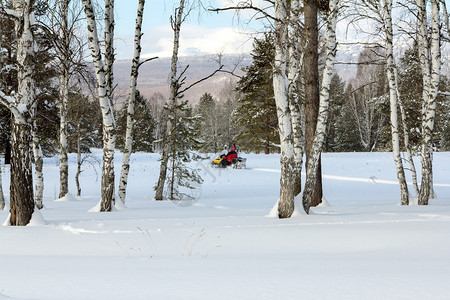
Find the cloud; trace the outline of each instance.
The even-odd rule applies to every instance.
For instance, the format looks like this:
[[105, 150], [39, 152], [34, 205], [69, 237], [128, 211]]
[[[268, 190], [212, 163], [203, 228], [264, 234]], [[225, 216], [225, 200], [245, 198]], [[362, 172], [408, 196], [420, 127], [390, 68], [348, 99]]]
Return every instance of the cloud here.
[[[252, 48], [252, 32], [239, 30], [230, 27], [212, 28], [207, 28], [202, 26], [186, 24], [182, 26], [179, 53], [180, 56], [223, 53], [224, 54], [249, 53]], [[173, 43], [173, 33], [170, 26], [161, 26], [146, 32], [142, 40], [142, 51], [143, 57], [157, 56], [162, 57], [169, 57], [172, 55]]]

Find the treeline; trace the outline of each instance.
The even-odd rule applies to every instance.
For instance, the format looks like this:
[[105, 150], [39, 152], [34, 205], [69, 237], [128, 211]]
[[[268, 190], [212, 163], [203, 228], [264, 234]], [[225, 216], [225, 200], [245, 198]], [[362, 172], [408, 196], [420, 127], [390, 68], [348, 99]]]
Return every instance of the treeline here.
[[[251, 65], [243, 68], [244, 75], [238, 79], [229, 81], [216, 98], [206, 92], [197, 102], [190, 114], [197, 117], [195, 124], [199, 137], [200, 145], [197, 150], [207, 153], [217, 153], [236, 143], [241, 151], [260, 153], [279, 153], [279, 139], [272, 81], [272, 65], [274, 57], [273, 35], [267, 33], [263, 38], [255, 39]], [[383, 55], [382, 49], [365, 49], [359, 55], [356, 76], [345, 83], [336, 73], [332, 79], [330, 94], [330, 111], [324, 148], [324, 152], [385, 151], [392, 151], [389, 118], [389, 99], [385, 65], [378, 62]], [[58, 134], [60, 119], [58, 107], [59, 96], [58, 92], [57, 69], [48, 62], [52, 57], [43, 51], [36, 63], [36, 68], [41, 71], [37, 77], [37, 85], [43, 87], [38, 98], [38, 127], [44, 156], [52, 156], [58, 153]], [[76, 153], [79, 149], [84, 153], [90, 152], [90, 148], [102, 148], [101, 117], [97, 101], [93, 101], [79, 85], [74, 85], [70, 91], [69, 112], [69, 152]], [[164, 136], [167, 117], [166, 109], [167, 99], [159, 92], [146, 99], [138, 92], [136, 99], [135, 134], [133, 141], [133, 151], [158, 152], [159, 146], [156, 142]], [[418, 54], [417, 47], [411, 47], [399, 59], [399, 88], [404, 100], [410, 134], [410, 143], [417, 152], [420, 146], [420, 141], [422, 81], [418, 64]], [[436, 122], [433, 141], [434, 148], [439, 151], [450, 151], [450, 103], [444, 95], [439, 95], [437, 99]], [[6, 161], [9, 164], [10, 146], [10, 122], [11, 114], [7, 108], [0, 106], [0, 152], [5, 153]], [[9, 55], [10, 66], [0, 73], [0, 81], [5, 88], [15, 89], [16, 70], [14, 66], [14, 52], [13, 45], [5, 42], [7, 35], [2, 35], [2, 46], [11, 45], [2, 52]], [[118, 103], [116, 116], [117, 148], [123, 150], [126, 125], [127, 103]], [[450, 91], [450, 82], [444, 75], [441, 79], [441, 91]]]

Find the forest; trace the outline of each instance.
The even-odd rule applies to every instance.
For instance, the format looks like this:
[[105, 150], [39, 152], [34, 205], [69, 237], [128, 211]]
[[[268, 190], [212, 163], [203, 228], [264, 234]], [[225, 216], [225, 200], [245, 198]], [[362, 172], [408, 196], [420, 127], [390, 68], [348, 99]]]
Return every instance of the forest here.
[[[299, 0], [226, 1], [228, 6], [191, 0], [181, 0], [174, 6], [170, 24], [173, 31], [173, 50], [168, 82], [169, 90], [167, 97], [157, 92], [146, 100], [137, 89], [139, 69], [143, 64], [150, 65], [157, 57], [141, 58], [142, 22], [144, 7], [153, 5], [140, 0], [136, 14], [134, 53], [131, 63], [129, 92], [125, 100], [119, 100], [115, 90], [114, 72], [115, 50], [114, 42], [115, 18], [114, 0], [96, 1], [52, 0], [1, 0], [0, 5], [0, 152], [4, 154], [4, 164], [10, 166], [10, 208], [9, 225], [28, 225], [35, 209], [43, 209], [43, 161], [45, 157], [59, 156], [59, 198], [64, 198], [69, 192], [68, 154], [76, 153], [78, 167], [75, 177], [79, 197], [81, 190], [78, 179], [84, 165], [94, 158], [89, 154], [95, 149], [102, 149], [100, 211], [107, 212], [126, 202], [130, 158], [134, 152], [160, 153], [160, 162], [154, 200], [183, 199], [204, 180], [190, 162], [200, 159], [208, 153], [218, 153], [234, 144], [244, 153], [279, 153], [281, 173], [278, 218], [290, 218], [294, 211], [294, 198], [300, 195], [305, 213], [322, 202], [321, 153], [326, 152], [393, 152], [402, 205], [409, 205], [410, 199], [405, 171], [412, 173], [414, 191], [420, 205], [426, 205], [433, 196], [433, 152], [450, 150], [448, 49], [450, 27], [446, 0], [393, 1]], [[205, 13], [252, 11], [252, 22], [263, 22], [266, 30], [253, 37], [252, 63], [238, 71], [222, 64], [219, 55], [217, 69], [197, 82], [186, 82], [188, 66], [181, 68], [178, 55], [184, 23], [190, 14], [203, 9]], [[357, 43], [365, 46], [358, 56], [355, 77], [344, 82], [335, 69], [336, 55], [340, 44]], [[206, 92], [198, 99], [185, 98], [186, 91], [220, 73], [233, 74], [218, 100]], [[347, 41], [335, 35], [338, 21], [359, 28], [360, 41]], [[116, 150], [124, 153], [120, 173], [113, 170]], [[4, 192], [0, 189], [0, 208], [5, 209]], [[396, 51], [396, 44], [408, 45], [403, 51]], [[305, 183], [300, 179], [303, 166], [306, 171]], [[372, 24], [363, 29], [360, 23], [369, 20]], [[413, 156], [420, 156], [420, 164], [414, 161]], [[117, 175], [120, 185], [114, 186]]]

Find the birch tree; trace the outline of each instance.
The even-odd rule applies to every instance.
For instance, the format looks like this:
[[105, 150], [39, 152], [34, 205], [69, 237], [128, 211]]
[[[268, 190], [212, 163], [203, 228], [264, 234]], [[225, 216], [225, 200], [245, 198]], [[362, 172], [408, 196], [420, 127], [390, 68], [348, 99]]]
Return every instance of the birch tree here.
[[[32, 146], [35, 165], [35, 204], [38, 209], [42, 209], [43, 207], [44, 178], [43, 173], [43, 154], [38, 133], [37, 119], [33, 117], [32, 124]], [[32, 112], [30, 113], [34, 116], [38, 115], [37, 114], [37, 101], [34, 101], [31, 107]]]
[[[185, 197], [192, 199], [193, 197], [187, 193], [183, 192], [180, 188], [188, 188], [192, 193], [195, 189], [195, 184], [199, 184], [203, 182], [197, 170], [187, 166], [186, 163], [198, 157], [190, 152], [191, 149], [199, 148], [200, 144], [196, 136], [194, 118], [187, 115], [191, 109], [187, 104], [187, 100], [179, 101], [184, 97], [184, 93], [194, 86], [210, 78], [222, 70], [223, 64], [211, 74], [185, 87], [185, 73], [189, 66], [185, 67], [183, 71], [178, 74], [177, 69], [181, 26], [192, 9], [188, 9], [186, 13], [184, 13], [186, 0], [180, 0], [173, 17], [171, 17], [171, 25], [174, 33], [173, 48], [171, 64], [170, 85], [169, 102], [167, 107], [168, 113], [167, 131], [165, 136], [162, 141], [164, 146], [161, 155], [160, 173], [157, 184], [155, 188], [155, 200], [163, 200], [166, 180], [168, 184], [167, 189], [166, 198], [172, 200], [180, 200]], [[166, 172], [170, 169], [170, 177]], [[170, 160], [170, 167], [168, 164]]]
[[[318, 25], [318, 12], [321, 1], [313, 0], [303, 0], [305, 38], [305, 44], [303, 66], [305, 93], [305, 133], [306, 155], [306, 168], [308, 168], [312, 146], [317, 125], [319, 105], [320, 100], [319, 97], [319, 73], [318, 62], [319, 58], [318, 43], [319, 30]], [[311, 200], [311, 205], [316, 206], [321, 203], [322, 198], [321, 162], [319, 158], [319, 164], [317, 170], [314, 196]], [[324, 4], [329, 1], [323, 1]]]
[[293, 134], [294, 150], [294, 195], [298, 195], [301, 191], [301, 174], [303, 162], [304, 146], [301, 108], [300, 97], [303, 86], [301, 81], [300, 70], [304, 52], [301, 48], [302, 42], [304, 39], [300, 33], [302, 29], [300, 22], [300, 0], [291, 0], [290, 7], [288, 34], [288, 86], [289, 105], [291, 113], [291, 118]]
[[138, 74], [139, 68], [142, 64], [152, 59], [150, 59], [140, 62], [141, 45], [140, 45], [142, 34], [141, 32], [145, 0], [139, 0], [135, 30], [134, 45], [134, 56], [132, 62], [129, 96], [127, 110], [127, 121], [125, 137], [125, 146], [122, 161], [122, 165], [118, 193], [120, 200], [125, 204], [127, 181], [128, 183], [128, 175], [130, 167], [130, 157], [132, 152], [133, 134], [133, 126], [135, 122], [134, 117], [134, 112]]
[[2, 170], [0, 165], [0, 210], [4, 210], [5, 208], [5, 200], [3, 191], [2, 182]]
[[82, 16], [83, 10], [81, 5], [78, 1], [64, 0], [47, 1], [49, 6], [48, 12], [39, 25], [51, 39], [55, 53], [54, 66], [59, 74], [59, 98], [58, 96], [60, 121], [59, 124], [59, 152], [60, 160], [59, 162], [60, 172], [59, 199], [65, 196], [69, 193], [68, 184], [68, 123], [69, 97], [71, 80], [77, 75], [81, 78], [86, 77], [87, 68], [84, 62], [84, 55], [86, 43], [77, 33]]
[[317, 182], [316, 175], [319, 168], [319, 162], [322, 149], [325, 138], [326, 128], [329, 110], [329, 98], [331, 82], [332, 77], [337, 45], [336, 38], [336, 27], [338, 11], [338, 0], [330, 0], [327, 16], [326, 47], [326, 58], [321, 87], [320, 92], [319, 112], [317, 122], [314, 138], [307, 163], [305, 189], [304, 187], [302, 202], [305, 212], [309, 213], [310, 206], [313, 204], [313, 195], [316, 183]]
[[114, 26], [114, 0], [105, 0], [105, 46], [106, 50], [105, 59], [103, 62], [97, 30], [94, 8], [91, 0], [83, 0], [83, 4], [87, 20], [87, 25], [89, 36], [89, 42], [97, 80], [99, 103], [102, 114], [103, 128], [103, 163], [102, 168], [101, 191], [100, 211], [111, 211], [114, 200], [114, 172], [115, 126], [112, 103], [112, 66], [114, 59], [112, 42]]
[[382, 0], [382, 4], [384, 12], [383, 14], [386, 52], [386, 69], [389, 87], [390, 109], [390, 116], [392, 144], [394, 160], [396, 166], [397, 174], [401, 192], [401, 205], [409, 205], [409, 196], [400, 150], [400, 145], [398, 123], [398, 88], [396, 72], [395, 73], [396, 68], [394, 59], [393, 42], [392, 8], [392, 0]]
[[55, 2], [55, 10], [53, 11], [59, 12], [60, 21], [59, 22], [59, 35], [60, 47], [57, 47], [60, 60], [59, 92], [60, 122], [59, 140], [60, 160], [60, 176], [59, 199], [65, 196], [69, 193], [68, 184], [68, 178], [69, 174], [68, 167], [68, 111], [70, 71], [70, 49], [69, 14], [69, 6], [70, 0], [63, 0]]
[[[169, 102], [169, 117], [167, 123], [167, 127], [166, 136], [172, 131], [175, 126], [174, 114], [176, 109], [177, 97], [179, 86], [177, 74], [177, 69], [179, 45], [181, 26], [184, 19], [183, 13], [185, 2], [184, 0], [180, 0], [179, 5], [175, 12], [175, 17], [171, 23], [174, 34], [173, 45], [173, 49], [171, 63], [170, 85]], [[156, 188], [155, 200], [163, 200], [164, 185], [166, 180], [169, 156], [170, 151], [173, 146], [167, 139], [164, 144], [161, 156], [160, 172]]]
[[281, 151], [281, 156], [280, 161], [281, 165], [280, 194], [278, 205], [278, 214], [279, 218], [290, 218], [294, 210], [294, 164], [295, 160], [294, 153], [294, 146], [291, 113], [288, 94], [287, 61], [288, 31], [288, 22], [286, 22], [288, 14], [288, 4], [286, 0], [277, 0], [275, 3], [275, 57], [273, 69], [273, 80], [274, 96], [276, 104]]
[[417, 36], [419, 48], [419, 59], [421, 67], [423, 80], [422, 111], [422, 138], [421, 153], [422, 175], [421, 186], [418, 201], [418, 205], [427, 205], [432, 191], [432, 138], [436, 108], [436, 101], [440, 79], [441, 58], [440, 41], [440, 25], [439, 0], [431, 0], [431, 35], [428, 34], [428, 26], [426, 4], [426, 0], [417, 0], [418, 35]]
[[7, 95], [2, 91], [0, 91], [0, 102], [11, 110], [13, 116], [12, 127], [11, 147], [12, 152], [10, 190], [10, 208], [9, 225], [20, 226], [26, 226], [30, 221], [35, 208], [33, 188], [31, 153], [30, 149], [32, 132], [32, 106], [35, 99], [35, 83], [33, 76], [34, 41], [32, 29], [34, 22], [33, 0], [13, 0], [13, 9], [6, 9], [1, 2], [0, 13], [14, 20], [15, 28], [15, 33], [18, 41], [17, 46], [17, 68], [18, 92], [13, 96]]

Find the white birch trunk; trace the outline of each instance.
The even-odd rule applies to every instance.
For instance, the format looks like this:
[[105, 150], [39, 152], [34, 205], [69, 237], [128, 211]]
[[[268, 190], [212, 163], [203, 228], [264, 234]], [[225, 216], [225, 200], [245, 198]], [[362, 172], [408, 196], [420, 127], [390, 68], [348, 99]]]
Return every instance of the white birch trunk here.
[[407, 154], [409, 166], [411, 171], [413, 187], [418, 198], [420, 192], [418, 184], [416, 167], [413, 158], [409, 136], [409, 129], [407, 123], [406, 113], [404, 107], [399, 91], [398, 86], [398, 72], [396, 67], [394, 71], [395, 73], [395, 78], [397, 89], [397, 93], [398, 103], [400, 110], [403, 130], [403, 134], [404, 142]]
[[114, 0], [105, 0], [105, 34], [104, 32], [105, 39], [105, 53], [104, 57], [105, 65], [105, 75], [107, 94], [112, 106], [113, 106], [113, 83], [114, 79], [113, 72], [113, 66], [115, 58], [114, 49], [114, 28], [115, 24], [114, 15]]
[[0, 210], [4, 210], [5, 208], [5, 200], [3, 191], [2, 182], [2, 170], [0, 165]]
[[[32, 126], [32, 146], [34, 158], [35, 166], [35, 204], [38, 209], [42, 209], [43, 207], [44, 178], [43, 175], [43, 155], [38, 134], [37, 127], [37, 120], [33, 117]], [[37, 102], [34, 102], [32, 110], [32, 116], [37, 116]]]
[[28, 0], [25, 1], [13, 0], [13, 10], [2, 10], [2, 14], [12, 18], [15, 24], [15, 32], [17, 39], [17, 70], [18, 90], [14, 98], [6, 95], [0, 91], [0, 102], [9, 108], [13, 115], [11, 134], [11, 151], [10, 212], [9, 225], [15, 225], [24, 226], [28, 224], [31, 218], [35, 208], [33, 193], [32, 165], [30, 153], [32, 125], [31, 105], [35, 99], [35, 83], [33, 77], [34, 43], [32, 28], [34, 17], [33, 9], [34, 1]]
[[288, 30], [289, 49], [288, 50], [288, 85], [289, 105], [290, 109], [293, 134], [294, 152], [294, 174], [295, 178], [294, 189], [294, 196], [298, 195], [301, 191], [301, 175], [303, 160], [304, 149], [303, 140], [303, 133], [301, 115], [300, 104], [298, 92], [298, 88], [300, 57], [299, 45], [300, 41], [299, 35], [300, 29], [299, 23], [300, 5], [299, 0], [291, 0], [290, 15], [290, 20]]
[[77, 169], [75, 177], [76, 186], [77, 190], [77, 197], [81, 197], [81, 188], [80, 184], [79, 177], [81, 173], [82, 160], [81, 157], [81, 139], [80, 128], [80, 124], [78, 124], [77, 137]]
[[[100, 49], [94, 10], [91, 0], [82, 0], [87, 18], [87, 22], [89, 37], [89, 42], [97, 79], [100, 108], [101, 108], [103, 124], [103, 154], [102, 177], [101, 196], [100, 211], [111, 211], [112, 205], [114, 202], [114, 171], [115, 129], [115, 125], [112, 107], [108, 92], [108, 86], [105, 73], [105, 69]], [[112, 45], [110, 41], [106, 43]], [[114, 1], [106, 1], [110, 2]]]
[[142, 35], [141, 32], [143, 15], [145, 0], [140, 0], [139, 3], [137, 14], [134, 42], [134, 55], [132, 63], [130, 84], [130, 88], [127, 111], [127, 123], [125, 139], [125, 147], [123, 155], [121, 172], [119, 184], [118, 195], [121, 201], [125, 204], [126, 194], [126, 190], [130, 165], [130, 158], [132, 151], [133, 136], [134, 114], [135, 99], [139, 65], [140, 65], [140, 58], [141, 48], [140, 44]]
[[280, 194], [278, 205], [278, 214], [279, 218], [290, 218], [294, 210], [294, 150], [291, 114], [289, 103], [287, 69], [288, 30], [287, 17], [287, 0], [277, 0], [275, 3], [275, 57], [273, 73], [273, 80], [274, 96], [277, 109], [278, 125], [280, 138], [281, 152], [281, 156], [280, 161], [281, 165]]
[[69, 174], [68, 167], [68, 114], [69, 88], [69, 64], [70, 42], [69, 35], [68, 14], [69, 0], [63, 0], [60, 4], [60, 12], [62, 24], [61, 25], [62, 46], [61, 57], [61, 73], [59, 77], [59, 89], [60, 121], [59, 143], [60, 157], [60, 179], [59, 198], [63, 198], [69, 192], [68, 187], [68, 178]]
[[442, 6], [443, 15], [445, 24], [446, 25], [447, 35], [447, 36], [445, 37], [450, 38], [450, 24], [449, 17], [447, 9], [445, 0], [441, 0]]
[[161, 158], [160, 173], [157, 185], [156, 187], [155, 200], [163, 200], [163, 195], [164, 187], [167, 176], [167, 171], [169, 155], [175, 141], [171, 141], [167, 138], [173, 140], [172, 133], [173, 129], [176, 125], [175, 114], [177, 99], [178, 82], [177, 77], [177, 69], [179, 45], [180, 32], [183, 19], [183, 13], [185, 2], [184, 0], [180, 0], [179, 6], [174, 20], [172, 26], [174, 33], [174, 43], [171, 64], [170, 90], [169, 101], [169, 115], [167, 123], [166, 137], [164, 139], [164, 143]]
[[397, 109], [398, 105], [398, 90], [395, 73], [395, 65], [393, 49], [393, 38], [392, 15], [392, 0], [383, 0], [384, 14], [383, 13], [384, 20], [385, 42], [386, 50], [387, 76], [389, 85], [390, 107], [391, 134], [394, 160], [396, 167], [399, 184], [401, 192], [401, 205], [409, 205], [409, 195], [402, 161], [400, 151], [400, 144], [398, 128], [398, 113]]
[[337, 7], [337, 0], [330, 0], [329, 5], [329, 10], [327, 22], [326, 43], [326, 59], [323, 74], [320, 95], [319, 113], [313, 144], [311, 148], [310, 158], [306, 169], [307, 171], [305, 186], [303, 193], [303, 197], [302, 201], [305, 212], [308, 213], [311, 205], [311, 201], [315, 186], [316, 180], [315, 176], [319, 166], [319, 161], [324, 141], [325, 140], [326, 128], [329, 110], [329, 96], [335, 58], [336, 56], [336, 48], [337, 44], [336, 39]]
[[424, 0], [417, 0], [418, 16], [418, 28], [419, 58], [422, 71], [423, 81], [422, 129], [422, 135], [423, 137], [421, 151], [422, 175], [421, 185], [418, 202], [419, 205], [427, 205], [431, 194], [432, 189], [432, 142], [436, 105], [436, 100], [440, 78], [440, 34], [439, 29], [440, 25], [439, 4], [438, 0], [431, 0], [432, 12], [431, 37], [429, 44], [428, 40], [427, 27], [426, 4]]

